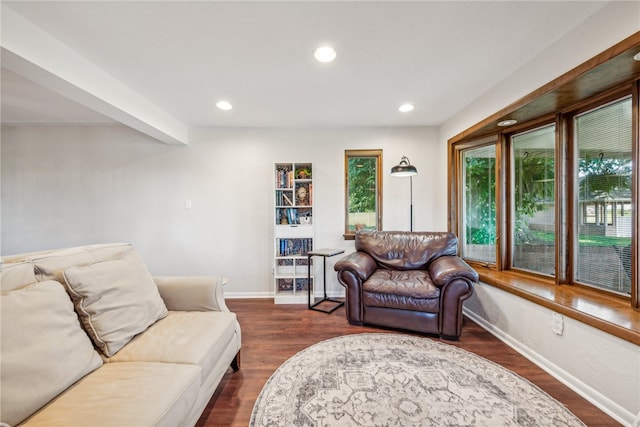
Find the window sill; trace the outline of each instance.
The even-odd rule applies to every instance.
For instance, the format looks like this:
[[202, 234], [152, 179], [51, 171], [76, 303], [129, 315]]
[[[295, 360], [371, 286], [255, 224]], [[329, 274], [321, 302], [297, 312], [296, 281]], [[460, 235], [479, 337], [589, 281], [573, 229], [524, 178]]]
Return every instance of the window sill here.
[[633, 309], [627, 300], [608, 295], [589, 289], [576, 286], [559, 286], [542, 279], [538, 279], [514, 272], [496, 271], [487, 267], [473, 265], [480, 277], [480, 281], [523, 298], [627, 341], [640, 346], [640, 312]]

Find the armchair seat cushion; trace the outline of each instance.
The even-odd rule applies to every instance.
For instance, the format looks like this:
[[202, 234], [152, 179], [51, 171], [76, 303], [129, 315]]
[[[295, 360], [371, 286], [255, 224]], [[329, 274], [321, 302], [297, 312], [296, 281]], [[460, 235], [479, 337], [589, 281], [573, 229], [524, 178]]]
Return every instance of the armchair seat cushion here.
[[363, 285], [363, 291], [369, 292], [410, 297], [415, 298], [439, 298], [440, 293], [439, 288], [434, 285], [428, 271], [424, 270], [397, 270], [377, 269]]
[[391, 308], [416, 311], [438, 313], [440, 292], [432, 281], [427, 270], [397, 270], [377, 269], [363, 285], [363, 301], [366, 306]]
[[439, 303], [439, 298], [415, 298], [397, 295], [367, 292], [363, 292], [363, 304], [367, 307], [379, 307], [420, 312], [433, 313], [438, 313]]

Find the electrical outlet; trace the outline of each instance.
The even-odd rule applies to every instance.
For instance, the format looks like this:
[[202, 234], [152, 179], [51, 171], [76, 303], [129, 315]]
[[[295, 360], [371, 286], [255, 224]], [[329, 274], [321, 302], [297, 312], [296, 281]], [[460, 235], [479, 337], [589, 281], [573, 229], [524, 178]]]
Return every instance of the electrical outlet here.
[[557, 313], [553, 312], [555, 313], [552, 313], [551, 328], [554, 333], [558, 335], [563, 335], [564, 326], [563, 317], [561, 314]]

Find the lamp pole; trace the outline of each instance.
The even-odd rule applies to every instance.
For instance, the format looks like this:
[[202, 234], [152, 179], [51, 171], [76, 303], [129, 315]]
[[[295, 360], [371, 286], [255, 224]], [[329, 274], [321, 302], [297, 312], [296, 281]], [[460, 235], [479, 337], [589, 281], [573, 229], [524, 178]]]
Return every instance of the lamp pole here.
[[417, 170], [415, 166], [411, 165], [409, 160], [406, 156], [402, 156], [400, 163], [391, 169], [391, 175], [398, 177], [410, 177], [410, 231], [413, 232], [413, 186], [412, 177], [417, 174]]
[[412, 176], [410, 176], [410, 230], [412, 233], [413, 229], [413, 191]]

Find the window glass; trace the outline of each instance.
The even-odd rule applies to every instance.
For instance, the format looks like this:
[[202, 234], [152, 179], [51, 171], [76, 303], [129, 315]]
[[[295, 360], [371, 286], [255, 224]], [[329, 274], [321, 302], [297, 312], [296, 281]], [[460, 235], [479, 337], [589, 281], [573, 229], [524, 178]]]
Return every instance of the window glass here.
[[512, 221], [513, 267], [525, 269], [549, 275], [555, 275], [555, 131], [555, 126], [551, 125], [531, 131], [515, 135], [511, 139], [512, 146], [513, 180]]
[[469, 259], [494, 263], [496, 259], [496, 215], [495, 186], [496, 149], [493, 145], [463, 151], [461, 157], [463, 186], [464, 190], [461, 210], [464, 214], [461, 231], [464, 235], [460, 238], [462, 256]]
[[382, 150], [345, 150], [345, 180], [346, 184], [345, 213], [345, 238], [352, 240], [359, 229], [381, 230], [382, 216], [381, 206], [382, 194], [382, 181], [381, 168]]
[[575, 264], [576, 280], [583, 283], [608, 290], [630, 295], [631, 245], [631, 235], [632, 231], [631, 212], [632, 134], [632, 106], [631, 99], [625, 99], [579, 115], [574, 119], [576, 143], [578, 152], [576, 185], [578, 220]]

